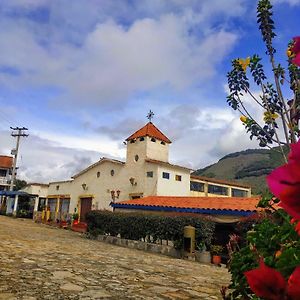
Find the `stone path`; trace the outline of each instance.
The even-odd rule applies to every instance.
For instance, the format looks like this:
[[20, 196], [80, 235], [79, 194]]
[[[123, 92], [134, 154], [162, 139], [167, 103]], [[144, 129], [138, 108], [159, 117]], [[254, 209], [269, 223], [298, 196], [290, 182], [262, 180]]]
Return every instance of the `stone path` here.
[[131, 249], [124, 248], [86, 239], [80, 234], [65, 230], [53, 228], [45, 225], [36, 224], [29, 220], [16, 219], [0, 216], [0, 299], [10, 300], [15, 299], [31, 300], [38, 299], [158, 299], [220, 299], [219, 290], [221, 286], [228, 283], [230, 277], [225, 268], [204, 265], [194, 262], [176, 259]]

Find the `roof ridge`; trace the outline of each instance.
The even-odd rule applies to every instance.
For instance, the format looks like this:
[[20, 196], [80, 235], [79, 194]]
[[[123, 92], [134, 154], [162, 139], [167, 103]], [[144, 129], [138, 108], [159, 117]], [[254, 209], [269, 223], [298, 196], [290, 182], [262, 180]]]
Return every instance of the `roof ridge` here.
[[107, 161], [111, 161], [109, 162], [115, 163], [124, 164], [124, 162], [119, 160], [114, 159], [105, 157], [101, 157], [98, 161], [90, 165], [76, 174], [71, 177], [73, 179], [88, 171], [102, 162]]
[[149, 122], [136, 131], [127, 138], [126, 141], [137, 138], [147, 136], [156, 138], [167, 143], [171, 143], [171, 142], [167, 136], [160, 131], [152, 122]]

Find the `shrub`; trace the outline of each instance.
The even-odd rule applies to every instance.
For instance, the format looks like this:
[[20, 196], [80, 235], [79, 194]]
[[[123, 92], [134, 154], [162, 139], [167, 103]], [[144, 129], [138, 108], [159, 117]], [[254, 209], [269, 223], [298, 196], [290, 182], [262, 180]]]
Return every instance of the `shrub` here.
[[298, 234], [289, 223], [283, 221], [282, 216], [287, 219], [288, 215], [282, 210], [277, 210], [271, 217], [262, 219], [254, 225], [253, 229], [248, 231], [246, 240], [247, 242], [240, 250], [234, 253], [229, 267], [232, 277], [231, 285], [229, 286], [233, 292], [225, 299], [238, 299], [238, 297], [245, 297], [241, 299], [251, 299], [252, 293], [253, 294], [247, 282], [244, 272], [258, 267], [259, 257], [264, 257], [264, 261], [270, 266], [281, 272], [285, 277], [292, 273], [293, 269], [300, 264], [300, 246]]
[[173, 242], [176, 248], [181, 248], [183, 241], [183, 227], [189, 225], [196, 227], [196, 243], [203, 241], [207, 247], [210, 247], [215, 229], [215, 223], [207, 217], [181, 216], [159, 215], [149, 215], [138, 213], [124, 213], [104, 211], [92, 211], [87, 214], [88, 230], [91, 235], [103, 234], [115, 236], [121, 235], [119, 237], [134, 240], [142, 240], [155, 243], [155, 242], [164, 240]]

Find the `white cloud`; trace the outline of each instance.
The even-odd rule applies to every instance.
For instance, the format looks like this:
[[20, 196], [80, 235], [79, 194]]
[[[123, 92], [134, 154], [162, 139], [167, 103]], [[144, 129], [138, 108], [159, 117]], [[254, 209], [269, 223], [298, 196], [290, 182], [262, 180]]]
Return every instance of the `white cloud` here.
[[[97, 23], [87, 32], [79, 45], [75, 45], [59, 40], [54, 33], [58, 28], [54, 24], [38, 25], [31, 20], [3, 18], [0, 22], [0, 44], [1, 50], [0, 65], [8, 69], [8, 72], [0, 73], [0, 84], [12, 87], [21, 86], [55, 86], [63, 92], [57, 100], [62, 106], [63, 102], [85, 105], [90, 103], [101, 105], [116, 102], [123, 102], [138, 92], [148, 92], [156, 88], [168, 87], [174, 90], [181, 90], [197, 84], [202, 84], [216, 74], [216, 66], [220, 63], [233, 47], [237, 40], [237, 34], [221, 28], [211, 29], [209, 21], [205, 26], [198, 20], [202, 17], [188, 10], [183, 14], [166, 13], [156, 18], [145, 18], [137, 19], [129, 26], [121, 25], [112, 19]], [[206, 1], [203, 5], [201, 12], [206, 18], [218, 12], [225, 14], [224, 8], [221, 4], [216, 12], [212, 8], [216, 6], [214, 1], [210, 3]], [[174, 5], [182, 8], [182, 2], [174, 1]], [[191, 32], [196, 29], [197, 35]]]
[[[116, 150], [117, 145], [104, 139], [97, 140], [98, 142], [93, 142], [93, 138], [80, 138], [61, 136], [58, 134], [45, 133], [41, 134], [42, 138], [31, 132], [28, 138], [22, 138], [20, 148], [18, 162], [18, 174], [19, 178], [32, 182], [45, 182], [70, 179], [72, 175], [98, 160], [103, 156], [121, 159], [120, 156], [124, 156], [124, 150]], [[6, 131], [0, 131], [0, 153], [3, 155], [10, 155], [10, 150], [15, 147], [15, 140], [10, 136], [10, 132]], [[56, 141], [61, 141], [60, 143]]]
[[[151, 106], [145, 109], [144, 99], [135, 102], [136, 107], [127, 108], [126, 114], [121, 113], [123, 106], [127, 100], [139, 93], [147, 93], [151, 99], [153, 90], [169, 89], [177, 96], [195, 85], [202, 86], [215, 78], [217, 68], [237, 42], [237, 34], [227, 26], [227, 18], [243, 15], [247, 9], [247, 1], [239, 0], [220, 1], [216, 0], [158, 0], [130, 1], [131, 5], [124, 1], [89, 0], [84, 3], [74, 0], [71, 6], [69, 0], [38, 1], [32, 0], [13, 0], [6, 3], [5, 14], [0, 17], [0, 45], [1, 49], [0, 66], [4, 66], [7, 71], [0, 73], [0, 86], [9, 87], [13, 90], [46, 87], [55, 87], [61, 92], [52, 107], [60, 112], [63, 107], [75, 114], [81, 107], [91, 111], [96, 104], [98, 108], [86, 117], [86, 133], [73, 133], [77, 128], [67, 122], [61, 122], [61, 130], [45, 129], [52, 121], [41, 109], [39, 117], [41, 121], [38, 128], [38, 117], [34, 115], [29, 138], [21, 145], [20, 176], [31, 181], [50, 181], [60, 179], [67, 179], [76, 171], [103, 156], [124, 157], [124, 149], [120, 146], [123, 140], [143, 123], [140, 119], [141, 112], [153, 108], [151, 100]], [[187, 100], [164, 103], [156, 100], [157, 111], [160, 115], [158, 127], [174, 140], [170, 152], [172, 161], [195, 167], [215, 161], [225, 151], [249, 144], [238, 141], [236, 133], [240, 131], [234, 121], [238, 117], [228, 108], [224, 109], [214, 106], [196, 107], [192, 105], [177, 105]], [[1, 132], [0, 153], [9, 153], [13, 145], [8, 132]], [[39, 22], [29, 17], [29, 12], [45, 14], [45, 21]], [[108, 112], [107, 107], [118, 109], [117, 117], [110, 111], [111, 121], [102, 122]], [[226, 148], [225, 133], [234, 136], [228, 139], [233, 147]], [[19, 17], [8, 17], [17, 9]], [[222, 146], [219, 153], [213, 152], [221, 142]], [[24, 116], [19, 110], [16, 116]], [[39, 102], [45, 101], [41, 95]], [[38, 108], [41, 103], [34, 103]], [[79, 113], [84, 115], [84, 109]]]

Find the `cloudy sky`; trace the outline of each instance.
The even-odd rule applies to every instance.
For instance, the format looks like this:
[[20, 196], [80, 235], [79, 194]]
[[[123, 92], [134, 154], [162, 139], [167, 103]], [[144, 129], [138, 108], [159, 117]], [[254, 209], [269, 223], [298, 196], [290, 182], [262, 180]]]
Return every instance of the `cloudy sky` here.
[[[226, 105], [226, 74], [234, 57], [245, 57], [257, 53], [264, 55], [265, 50], [256, 25], [256, 1], [244, 0], [40, 0], [0, 0], [0, 154], [8, 155], [15, 144], [15, 139], [10, 136], [9, 126], [27, 126], [30, 136], [22, 139], [18, 163], [19, 169], [19, 178], [39, 182], [67, 179], [76, 172], [103, 156], [124, 159], [125, 147], [122, 142], [131, 134], [147, 122], [146, 116], [150, 108], [155, 114], [154, 122], [173, 142], [170, 151], [170, 158], [172, 162], [195, 168], [204, 167], [230, 152], [257, 147], [257, 142], [250, 142], [239, 120], [239, 116]], [[274, 11], [277, 36], [275, 42], [277, 49], [276, 58], [284, 64], [286, 44], [294, 36], [299, 35], [300, 0], [274, 0]]]

